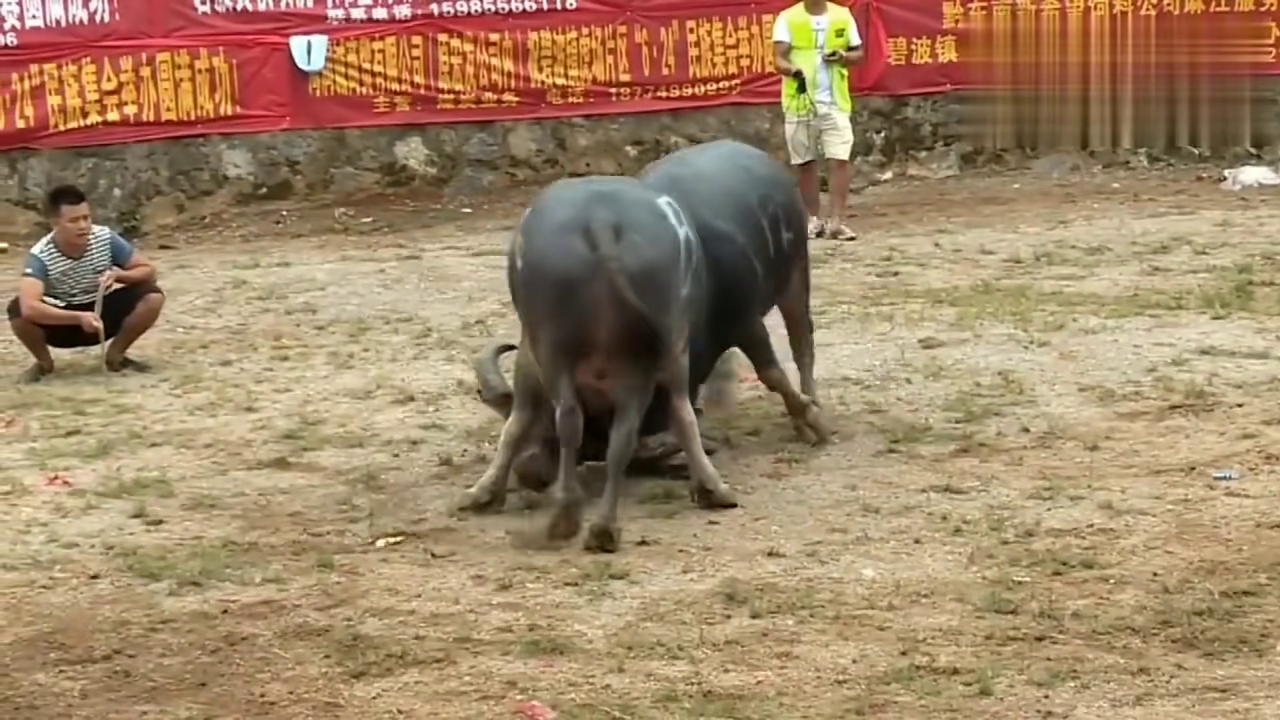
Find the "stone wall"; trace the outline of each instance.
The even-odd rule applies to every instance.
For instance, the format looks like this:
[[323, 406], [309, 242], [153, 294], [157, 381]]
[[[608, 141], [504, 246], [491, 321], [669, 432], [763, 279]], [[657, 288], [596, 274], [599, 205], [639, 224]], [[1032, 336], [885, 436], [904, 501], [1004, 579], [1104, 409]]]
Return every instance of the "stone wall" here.
[[[429, 186], [460, 196], [579, 174], [630, 174], [673, 149], [716, 138], [733, 137], [784, 156], [781, 114], [774, 106], [738, 106], [718, 109], [552, 121], [420, 126], [374, 129], [318, 131], [201, 138], [87, 149], [7, 152], [0, 159], [0, 223], [9, 233], [24, 232], [41, 223], [36, 211], [42, 192], [58, 182], [76, 182], [90, 193], [98, 217], [136, 235], [145, 232], [153, 217], [170, 217], [195, 209], [262, 199], [281, 199], [318, 193], [355, 196], [385, 187]], [[900, 100], [872, 98], [861, 103], [856, 120], [860, 166], [868, 173], [909, 151], [924, 151], [957, 141], [956, 110], [940, 96]]]
[[[0, 235], [28, 236], [43, 224], [36, 211], [43, 190], [59, 182], [77, 182], [91, 194], [98, 217], [139, 238], [160, 218], [172, 219], [188, 212], [205, 212], [256, 199], [284, 199], [321, 193], [339, 197], [374, 193], [380, 188], [433, 187], [455, 195], [470, 195], [577, 174], [631, 174], [667, 152], [690, 144], [726, 137], [742, 140], [785, 157], [782, 121], [778, 107], [769, 105], [551, 121], [421, 126], [356, 130], [311, 131], [191, 139], [77, 150], [7, 152], [0, 159]], [[855, 188], [877, 182], [886, 168], [910, 175], [935, 177], [951, 175], [972, 164], [1018, 164], [1027, 158], [978, 151], [961, 136], [961, 108], [953, 94], [907, 98], [868, 98], [860, 100], [855, 119]], [[1091, 158], [1076, 155], [1039, 158], [1034, 162], [1054, 175], [1106, 164], [1140, 165], [1204, 159], [1197, 151], [1183, 156], [1138, 152], [1120, 156], [1105, 152]], [[1253, 106], [1269, 126], [1276, 127], [1280, 109], [1272, 82], [1265, 102]], [[1264, 155], [1273, 160], [1280, 152], [1273, 148]], [[1248, 158], [1246, 151], [1227, 160]]]

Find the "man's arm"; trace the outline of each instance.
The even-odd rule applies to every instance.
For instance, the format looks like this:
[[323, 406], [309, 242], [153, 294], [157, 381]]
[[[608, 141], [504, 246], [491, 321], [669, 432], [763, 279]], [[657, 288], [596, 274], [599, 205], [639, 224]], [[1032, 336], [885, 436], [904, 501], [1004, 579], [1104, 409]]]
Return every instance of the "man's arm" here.
[[774, 48], [774, 55], [775, 69], [778, 74], [785, 77], [793, 76], [798, 69], [790, 60], [791, 42], [788, 26], [780, 15], [775, 21], [772, 33], [772, 37]]
[[130, 243], [118, 234], [113, 233], [110, 243], [112, 264], [121, 270], [115, 273], [114, 279], [122, 284], [130, 285], [154, 282], [156, 278], [156, 270], [149, 260]]
[[848, 39], [848, 46], [843, 55], [843, 63], [847, 66], [857, 65], [863, 61], [865, 53], [856, 21], [850, 24], [850, 36]]
[[28, 255], [18, 287], [18, 300], [23, 319], [42, 325], [75, 325], [80, 323], [80, 314], [52, 306], [44, 302], [45, 286], [48, 274], [45, 262], [35, 255]]

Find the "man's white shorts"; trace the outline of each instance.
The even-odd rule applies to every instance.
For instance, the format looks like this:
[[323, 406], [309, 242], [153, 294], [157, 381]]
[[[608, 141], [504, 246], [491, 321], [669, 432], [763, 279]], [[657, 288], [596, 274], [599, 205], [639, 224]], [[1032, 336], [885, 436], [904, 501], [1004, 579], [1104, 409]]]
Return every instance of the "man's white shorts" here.
[[807, 115], [787, 115], [785, 122], [786, 141], [792, 165], [804, 164], [821, 158], [848, 161], [851, 157], [854, 139], [850, 115], [842, 112], [832, 104], [816, 104], [814, 113]]

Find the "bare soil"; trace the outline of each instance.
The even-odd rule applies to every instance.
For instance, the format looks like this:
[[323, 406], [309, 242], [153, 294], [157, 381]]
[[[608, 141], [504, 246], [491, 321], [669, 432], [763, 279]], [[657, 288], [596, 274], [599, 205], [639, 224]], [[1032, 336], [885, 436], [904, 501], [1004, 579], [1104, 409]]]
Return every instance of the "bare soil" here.
[[[675, 481], [638, 480], [624, 503], [624, 550], [615, 556], [515, 548], [507, 534], [538, 518], [535, 498], [516, 498], [501, 517], [453, 517], [448, 504], [483, 471], [501, 423], [474, 399], [468, 356], [492, 335], [513, 333], [500, 256], [518, 201], [460, 210], [403, 198], [337, 207], [262, 206], [172, 230], [173, 250], [151, 246], [170, 299], [164, 320], [137, 352], [159, 366], [152, 376], [102, 376], [94, 350], [60, 354], [59, 376], [34, 388], [0, 385], [0, 658], [0, 716], [25, 720], [251, 718], [508, 718], [524, 700], [538, 700], [564, 720], [691, 718], [1276, 718], [1276, 657], [1280, 635], [1280, 498], [1273, 469], [1280, 435], [1280, 253], [1275, 198], [1225, 192], [1186, 173], [1098, 175], [1059, 181], [1025, 174], [888, 184], [857, 198], [859, 243], [815, 242], [815, 300], [822, 399], [842, 438], [823, 450], [796, 442], [778, 401], [747, 380], [735, 414], [715, 420], [733, 443], [713, 460], [743, 496], [744, 508], [715, 514], [696, 510]], [[0, 343], [0, 367], [15, 375], [28, 363], [16, 341]]]

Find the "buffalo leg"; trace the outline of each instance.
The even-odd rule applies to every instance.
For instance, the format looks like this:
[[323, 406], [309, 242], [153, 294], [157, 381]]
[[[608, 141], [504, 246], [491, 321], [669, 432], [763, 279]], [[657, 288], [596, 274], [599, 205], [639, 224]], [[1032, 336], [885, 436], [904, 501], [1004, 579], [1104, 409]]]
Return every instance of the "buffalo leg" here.
[[691, 497], [698, 506], [705, 509], [732, 508], [739, 506], [736, 495], [721, 478], [704, 450], [697, 418], [689, 394], [688, 362], [687, 353], [682, 353], [671, 362], [667, 375], [670, 398], [669, 418], [672, 432], [684, 450], [689, 465]]
[[577, 474], [578, 453], [583, 437], [584, 416], [578, 401], [572, 379], [564, 374], [558, 381], [555, 404], [555, 418], [556, 432], [559, 442], [558, 470], [556, 480], [551, 489], [552, 499], [552, 514], [546, 529], [547, 539], [554, 541], [569, 540], [577, 535], [581, 527], [584, 496]]
[[539, 425], [537, 421], [537, 397], [527, 393], [517, 393], [512, 411], [503, 427], [494, 457], [483, 476], [466, 492], [457, 504], [459, 510], [480, 512], [489, 511], [500, 511], [504, 506], [510, 473], [518, 452], [527, 447], [533, 428]]
[[768, 332], [762, 320], [755, 320], [742, 339], [740, 346], [754, 367], [760, 380], [768, 389], [781, 397], [797, 433], [803, 437], [807, 429], [819, 444], [827, 442], [831, 439], [831, 432], [822, 417], [819, 409], [813, 399], [796, 391], [786, 373], [780, 365], [774, 352]]
[[615, 402], [614, 416], [611, 426], [606, 457], [606, 482], [598, 518], [589, 526], [584, 546], [587, 551], [611, 553], [618, 551], [621, 536], [617, 517], [621, 490], [628, 465], [636, 449], [640, 425], [654, 390], [654, 382], [634, 382], [622, 388]]
[[811, 311], [810, 286], [810, 266], [807, 254], [798, 261], [788, 286], [779, 301], [778, 308], [784, 322], [790, 346], [800, 379], [800, 392], [817, 403], [814, 371], [815, 359], [814, 328]]

